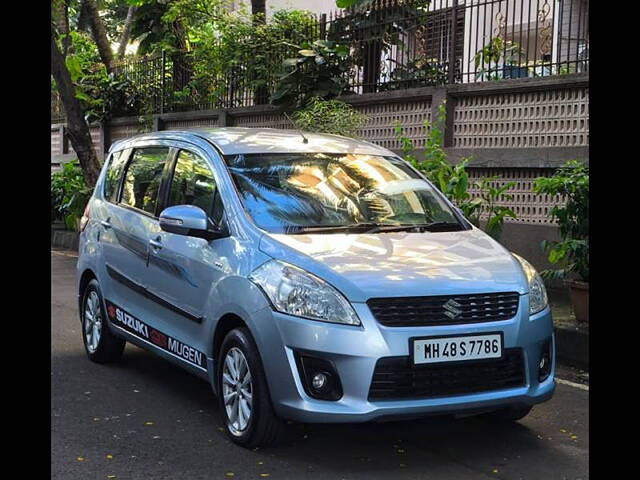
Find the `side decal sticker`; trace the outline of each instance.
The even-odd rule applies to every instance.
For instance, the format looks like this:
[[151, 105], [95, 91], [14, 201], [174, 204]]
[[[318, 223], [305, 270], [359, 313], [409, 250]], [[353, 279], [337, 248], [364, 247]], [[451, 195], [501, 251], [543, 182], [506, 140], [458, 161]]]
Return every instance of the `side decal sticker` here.
[[187, 345], [160, 331], [151, 327], [108, 300], [105, 300], [107, 308], [107, 313], [111, 322], [118, 327], [173, 355], [207, 372], [207, 366], [206, 357], [204, 353]]

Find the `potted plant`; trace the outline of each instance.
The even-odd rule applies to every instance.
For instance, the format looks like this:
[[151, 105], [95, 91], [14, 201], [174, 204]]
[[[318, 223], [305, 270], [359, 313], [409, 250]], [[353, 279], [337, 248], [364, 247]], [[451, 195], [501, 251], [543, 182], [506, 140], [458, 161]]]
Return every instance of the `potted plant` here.
[[542, 272], [544, 278], [564, 279], [570, 291], [571, 300], [576, 320], [580, 322], [588, 322], [589, 268], [589, 168], [579, 161], [567, 161], [552, 177], [544, 177], [536, 179], [534, 192], [550, 195], [560, 195], [567, 201], [564, 205], [553, 207], [550, 213], [551, 217], [557, 222], [561, 239], [557, 241], [543, 241], [543, 247], [548, 255], [549, 262], [553, 264], [561, 264], [562, 268]]

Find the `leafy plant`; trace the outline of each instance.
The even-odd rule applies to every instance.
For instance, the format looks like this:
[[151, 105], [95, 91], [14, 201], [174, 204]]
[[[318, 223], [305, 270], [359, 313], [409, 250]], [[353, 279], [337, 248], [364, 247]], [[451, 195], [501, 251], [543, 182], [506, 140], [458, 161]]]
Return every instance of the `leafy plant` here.
[[190, 75], [189, 81], [183, 86], [178, 86], [170, 103], [177, 105], [207, 104], [214, 108], [230, 108], [248, 103], [247, 95], [253, 96], [253, 104], [266, 104], [277, 82], [283, 59], [295, 54], [302, 43], [312, 40], [314, 20], [309, 12], [298, 10], [274, 12], [268, 23], [263, 22], [262, 16], [251, 16], [243, 10], [231, 13], [228, 9], [214, 8], [194, 10], [198, 3], [220, 3], [220, 0], [200, 0], [194, 4], [182, 0], [174, 5], [170, 11], [173, 16], [178, 16], [177, 7], [182, 6], [183, 10], [177, 18], [183, 19], [188, 28], [188, 50], [185, 54], [184, 62]]
[[[515, 182], [508, 182], [498, 186], [495, 185], [499, 177], [495, 176], [482, 179], [475, 184], [479, 190], [482, 203], [481, 211], [487, 215], [487, 220], [484, 226], [484, 231], [496, 240], [500, 238], [506, 217], [517, 218], [517, 216], [513, 210], [505, 206], [498, 205], [496, 201], [505, 200], [512, 200], [514, 197], [506, 192], [515, 185]], [[477, 220], [479, 223], [479, 216]]]
[[142, 97], [135, 87], [133, 83], [122, 75], [108, 74], [104, 65], [100, 60], [95, 43], [83, 32], [71, 32], [72, 49], [65, 59], [66, 66], [76, 87], [75, 96], [79, 99], [85, 113], [86, 120], [90, 122], [106, 120], [114, 116], [124, 116], [133, 114], [142, 108]]
[[405, 65], [397, 66], [391, 73], [389, 82], [384, 83], [380, 86], [380, 90], [391, 90], [420, 87], [421, 86], [432, 86], [445, 84], [447, 80], [447, 72], [437, 65], [436, 59], [428, 59], [421, 58], [410, 61]]
[[340, 100], [325, 100], [313, 96], [303, 108], [293, 113], [292, 120], [298, 129], [313, 132], [326, 133], [346, 136], [351, 137], [355, 137], [358, 129], [362, 127], [367, 120], [367, 116], [357, 111], [354, 107]]
[[[503, 78], [504, 65], [513, 65], [517, 64], [515, 59], [524, 55], [524, 52], [518, 43], [508, 40], [504, 40], [500, 37], [493, 37], [490, 42], [478, 51], [474, 56], [474, 60], [476, 71], [476, 79], [496, 80]], [[498, 66], [502, 60], [503, 66]]]
[[396, 136], [400, 141], [403, 157], [426, 176], [434, 185], [462, 211], [463, 215], [475, 225], [481, 228], [481, 214], [487, 218], [483, 230], [497, 240], [500, 237], [506, 216], [516, 218], [516, 214], [511, 209], [496, 204], [498, 200], [512, 198], [506, 193], [513, 185], [513, 181], [497, 188], [492, 185], [496, 177], [485, 178], [475, 183], [480, 193], [475, 199], [468, 191], [470, 183], [467, 167], [470, 158], [464, 158], [454, 165], [448, 160], [443, 145], [443, 127], [446, 115], [444, 102], [439, 106], [436, 121], [432, 124], [425, 122], [426, 137], [422, 161], [417, 158], [412, 140], [405, 136], [401, 125], [396, 123], [395, 130]]
[[93, 84], [81, 85], [87, 89], [81, 95], [81, 100], [85, 100], [89, 106], [85, 111], [85, 116], [89, 122], [102, 122], [114, 117], [131, 115], [148, 107], [150, 100], [145, 97], [143, 93], [138, 91], [133, 83], [124, 77], [111, 74], [100, 78]]
[[68, 162], [63, 165], [61, 169], [51, 174], [51, 221], [59, 220], [63, 220], [67, 228], [71, 230], [76, 230], [77, 219], [82, 216], [84, 209], [92, 194], [93, 188], [87, 187], [80, 167], [76, 166], [73, 162]]
[[548, 256], [549, 262], [553, 264], [561, 263], [565, 267], [554, 270], [549, 270], [542, 272], [543, 276], [556, 279], [577, 276], [581, 281], [589, 282], [589, 168], [582, 163], [577, 161], [568, 161], [550, 177], [542, 177], [535, 180], [534, 191], [542, 194], [562, 196], [566, 201], [565, 205], [553, 207], [550, 212], [551, 218], [558, 223], [561, 241], [543, 241], [543, 247]]
[[341, 94], [346, 84], [343, 74], [349, 69], [349, 48], [331, 41], [323, 40], [317, 40], [311, 43], [305, 42], [300, 46], [295, 46], [298, 50], [298, 57], [285, 59], [283, 63], [283, 72], [279, 79], [274, 92], [271, 97], [271, 104], [279, 105], [284, 109], [303, 106], [312, 98], [330, 99]]

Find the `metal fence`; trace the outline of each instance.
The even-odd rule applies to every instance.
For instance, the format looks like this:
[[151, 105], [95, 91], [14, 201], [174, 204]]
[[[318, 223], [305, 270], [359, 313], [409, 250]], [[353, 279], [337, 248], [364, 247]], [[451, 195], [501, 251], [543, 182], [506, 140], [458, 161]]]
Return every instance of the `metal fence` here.
[[[282, 32], [282, 38], [235, 57], [215, 73], [207, 73], [201, 52], [181, 52], [125, 61], [117, 65], [116, 71], [126, 77], [145, 98], [146, 111], [137, 114], [240, 107], [267, 104], [282, 71], [282, 61], [296, 54], [295, 44], [318, 39], [331, 40], [349, 47], [349, 68], [345, 75], [346, 93], [359, 94], [446, 84], [479, 82], [528, 77], [539, 77], [589, 71], [589, 0], [375, 0], [363, 10], [342, 10], [318, 17], [298, 31]], [[212, 44], [211, 51], [225, 47], [220, 44]], [[249, 39], [238, 38], [239, 43]]]
[[51, 95], [51, 122], [52, 124], [56, 123], [60, 123], [65, 121], [65, 115], [64, 108], [58, 93], [52, 90]]
[[461, 82], [484, 81], [511, 78], [536, 77], [584, 72], [588, 71], [589, 55], [589, 0], [480, 0], [466, 2], [458, 7], [464, 23], [462, 44], [463, 54], [455, 58], [460, 70], [457, 75]]
[[589, 0], [419, 0], [413, 1], [383, 0], [374, 2], [368, 10], [359, 12], [345, 11], [330, 15], [326, 31], [329, 38], [349, 45], [354, 63], [349, 76], [349, 87], [355, 94], [449, 83], [468, 83], [515, 78], [548, 76], [588, 71], [589, 58]]

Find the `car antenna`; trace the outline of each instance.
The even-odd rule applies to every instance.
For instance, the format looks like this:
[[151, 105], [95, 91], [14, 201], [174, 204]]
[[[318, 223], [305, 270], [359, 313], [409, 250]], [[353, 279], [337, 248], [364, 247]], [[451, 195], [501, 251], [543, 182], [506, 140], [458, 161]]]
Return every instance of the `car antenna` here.
[[305, 136], [300, 129], [298, 129], [294, 122], [292, 120], [286, 112], [283, 112], [284, 115], [291, 124], [293, 125], [294, 129], [296, 129], [301, 136], [303, 140], [303, 143], [306, 144], [308, 143], [308, 139]]

